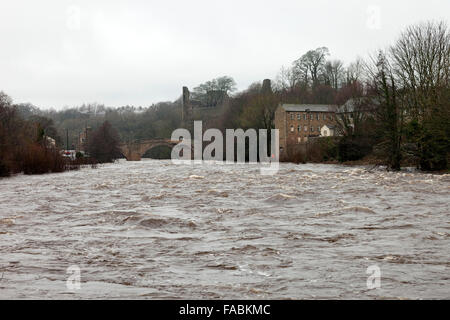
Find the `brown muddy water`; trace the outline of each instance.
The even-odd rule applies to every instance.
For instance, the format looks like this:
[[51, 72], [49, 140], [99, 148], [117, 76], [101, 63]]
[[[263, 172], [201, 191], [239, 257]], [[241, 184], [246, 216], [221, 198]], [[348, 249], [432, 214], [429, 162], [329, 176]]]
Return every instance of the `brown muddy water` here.
[[[277, 175], [261, 176], [257, 165], [235, 165], [197, 166], [175, 165], [168, 161], [146, 160], [141, 162], [123, 162], [59, 174], [36, 176], [19, 176], [0, 180], [0, 298], [45, 298], [119, 298], [160, 299], [185, 298], [198, 299], [297, 299], [450, 298], [450, 175], [435, 175], [407, 172], [393, 173], [332, 165], [304, 165], [282, 164]], [[380, 268], [380, 289], [368, 289], [366, 269], [374, 265]], [[80, 270], [80, 290], [66, 287], [69, 266], [77, 266]]]

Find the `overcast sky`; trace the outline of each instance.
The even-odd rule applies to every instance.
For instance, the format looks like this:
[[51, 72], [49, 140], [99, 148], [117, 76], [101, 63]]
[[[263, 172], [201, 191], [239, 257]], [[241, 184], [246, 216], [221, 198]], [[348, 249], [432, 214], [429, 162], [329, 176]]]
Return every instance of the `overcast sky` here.
[[74, 106], [89, 102], [103, 103], [108, 106], [135, 105], [147, 106], [159, 101], [172, 101], [179, 97], [183, 84], [191, 88], [200, 83], [222, 75], [232, 75], [241, 91], [253, 82], [268, 78], [274, 78], [282, 65], [288, 66], [308, 50], [327, 45], [333, 58], [340, 58], [346, 63], [391, 44], [406, 25], [432, 19], [450, 21], [450, 0], [307, 0], [238, 0], [180, 0], [136, 1], [93, 0], [87, 1], [43, 0], [0, 0], [0, 90], [10, 95], [16, 103], [29, 102], [42, 108]]

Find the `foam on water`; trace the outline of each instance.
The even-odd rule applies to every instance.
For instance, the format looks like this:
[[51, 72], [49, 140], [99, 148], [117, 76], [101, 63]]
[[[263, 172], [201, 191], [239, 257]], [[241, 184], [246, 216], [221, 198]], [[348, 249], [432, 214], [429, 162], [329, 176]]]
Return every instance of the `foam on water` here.
[[[397, 173], [361, 167], [352, 168], [333, 165], [304, 165], [282, 164], [277, 175], [261, 176], [257, 165], [233, 165], [177, 166], [168, 161], [145, 160], [141, 162], [121, 162], [66, 173], [35, 176], [18, 176], [0, 181], [0, 298], [127, 298], [150, 299], [183, 298], [273, 299], [326, 298], [450, 298], [449, 272], [450, 262], [450, 212], [449, 203], [450, 175], [430, 175], [408, 170]], [[82, 282], [80, 291], [71, 292], [66, 289], [67, 268], [73, 265], [80, 266]], [[367, 267], [374, 264], [381, 268], [382, 289], [366, 290]]]

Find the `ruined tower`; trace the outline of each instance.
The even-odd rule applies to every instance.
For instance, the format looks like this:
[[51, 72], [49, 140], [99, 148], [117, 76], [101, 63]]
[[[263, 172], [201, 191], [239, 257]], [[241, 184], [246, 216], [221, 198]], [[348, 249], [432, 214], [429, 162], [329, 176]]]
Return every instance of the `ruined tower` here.
[[192, 119], [192, 115], [193, 111], [192, 109], [192, 105], [190, 101], [190, 93], [188, 88], [184, 86], [183, 88], [182, 97], [182, 123], [185, 128], [189, 129], [191, 125]]
[[263, 93], [272, 93], [271, 82], [271, 80], [269, 79], [264, 79], [262, 85], [261, 93], [262, 92]]

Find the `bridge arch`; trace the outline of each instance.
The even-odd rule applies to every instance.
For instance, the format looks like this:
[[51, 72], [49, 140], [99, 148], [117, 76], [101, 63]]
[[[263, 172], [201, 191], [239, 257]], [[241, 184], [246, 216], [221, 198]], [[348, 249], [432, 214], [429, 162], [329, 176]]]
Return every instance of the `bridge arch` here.
[[141, 157], [145, 158], [162, 159], [170, 159], [171, 157], [171, 152], [174, 145], [165, 143], [162, 143], [153, 145], [148, 149], [144, 150]]
[[173, 141], [169, 139], [149, 139], [151, 140], [132, 141], [134, 142], [123, 143], [119, 145], [120, 148], [127, 161], [140, 161], [142, 157], [147, 151], [152, 149], [158, 146], [163, 146], [161, 145], [167, 146], [171, 148], [181, 141]]

